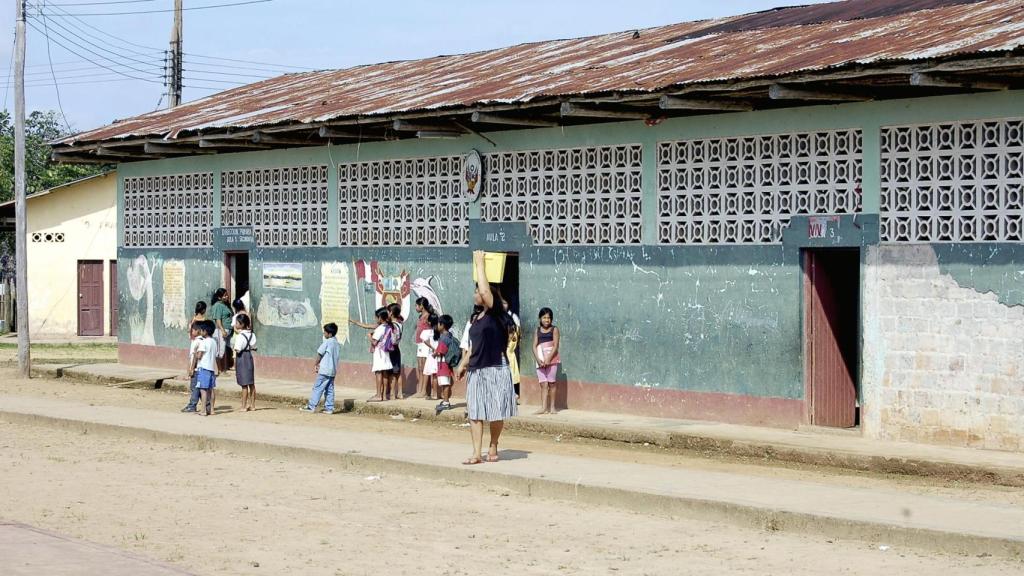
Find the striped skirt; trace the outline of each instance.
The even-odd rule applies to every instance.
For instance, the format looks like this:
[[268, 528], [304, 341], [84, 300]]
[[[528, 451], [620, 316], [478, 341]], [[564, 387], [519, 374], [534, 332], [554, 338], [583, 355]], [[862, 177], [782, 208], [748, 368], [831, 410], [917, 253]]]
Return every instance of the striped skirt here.
[[503, 365], [469, 371], [466, 395], [469, 420], [496, 421], [504, 420], [517, 415], [514, 389], [508, 365]]

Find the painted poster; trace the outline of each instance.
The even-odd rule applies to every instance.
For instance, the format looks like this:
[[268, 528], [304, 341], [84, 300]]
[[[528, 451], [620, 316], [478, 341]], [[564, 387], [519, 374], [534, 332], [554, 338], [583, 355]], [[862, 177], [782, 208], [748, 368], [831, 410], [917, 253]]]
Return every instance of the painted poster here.
[[[152, 272], [156, 269], [156, 264], [151, 265], [144, 255], [139, 255], [128, 264], [126, 274], [128, 282], [129, 294], [137, 305], [128, 312], [130, 342], [134, 344], [149, 345], [155, 345], [154, 331], [153, 284]], [[143, 306], [140, 311], [139, 306]]]
[[318, 320], [308, 298], [301, 301], [273, 296], [264, 296], [260, 301], [258, 309], [258, 315], [261, 325], [288, 328], [303, 328], [317, 326]]
[[[410, 298], [412, 290], [408, 271], [403, 270], [397, 275], [384, 272], [377, 261], [367, 261], [359, 260], [354, 263], [357, 278], [373, 291], [373, 301], [372, 308], [367, 307], [366, 316], [372, 318], [373, 310], [397, 302], [402, 308], [402, 316], [409, 319], [410, 309]], [[362, 302], [360, 297], [360, 320], [364, 321]]]
[[337, 323], [339, 329], [338, 338], [341, 343], [347, 343], [349, 336], [349, 273], [347, 264], [338, 262], [322, 263], [321, 274], [321, 292], [320, 297], [322, 320], [324, 324], [331, 322]]
[[301, 263], [265, 263], [263, 266], [263, 288], [268, 289], [274, 289], [294, 291], [303, 291], [303, 271]]
[[163, 322], [166, 327], [183, 329], [187, 327], [188, 317], [186, 313], [185, 276], [185, 262], [181, 260], [166, 260], [163, 265]]

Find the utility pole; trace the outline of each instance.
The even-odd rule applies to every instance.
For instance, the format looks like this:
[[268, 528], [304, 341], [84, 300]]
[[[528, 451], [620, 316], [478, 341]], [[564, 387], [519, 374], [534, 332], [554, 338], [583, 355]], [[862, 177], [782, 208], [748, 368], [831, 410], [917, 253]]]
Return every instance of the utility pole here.
[[24, 83], [26, 40], [25, 0], [16, 0], [15, 59], [14, 63], [15, 87], [15, 128], [14, 132], [15, 146], [15, 204], [16, 226], [16, 282], [18, 358], [19, 369], [22, 377], [29, 378], [31, 374], [31, 365], [29, 332], [26, 247], [27, 235], [26, 212], [26, 164], [25, 141], [25, 102]]
[[171, 34], [169, 59], [167, 73], [168, 97], [168, 107], [173, 108], [181, 104], [182, 88], [183, 52], [182, 47], [182, 0], [175, 0], [174, 13], [174, 23]]

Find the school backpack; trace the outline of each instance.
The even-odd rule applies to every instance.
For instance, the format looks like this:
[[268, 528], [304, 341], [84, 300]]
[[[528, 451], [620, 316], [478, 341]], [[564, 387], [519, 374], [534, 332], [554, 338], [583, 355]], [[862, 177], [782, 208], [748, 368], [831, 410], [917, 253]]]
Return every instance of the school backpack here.
[[444, 360], [447, 365], [452, 368], [456, 367], [461, 363], [462, 355], [462, 351], [459, 340], [449, 332], [442, 336], [442, 339], [448, 348], [444, 356]]
[[393, 328], [387, 327], [383, 338], [382, 349], [384, 352], [389, 353], [395, 349], [395, 345], [393, 337]]

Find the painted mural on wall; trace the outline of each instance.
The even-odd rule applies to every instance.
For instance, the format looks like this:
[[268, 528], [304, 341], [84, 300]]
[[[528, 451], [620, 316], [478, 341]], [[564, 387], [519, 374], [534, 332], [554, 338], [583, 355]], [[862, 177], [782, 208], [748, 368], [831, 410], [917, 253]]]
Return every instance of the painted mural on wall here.
[[188, 322], [188, 316], [186, 312], [186, 299], [185, 262], [181, 260], [168, 260], [163, 263], [163, 322], [166, 327], [171, 328], [185, 329]]
[[147, 345], [155, 345], [154, 329], [153, 286], [153, 273], [158, 265], [154, 262], [151, 266], [145, 255], [140, 255], [129, 263], [127, 270], [127, 277], [130, 295], [134, 303], [128, 314], [130, 342], [134, 344]]
[[427, 277], [414, 279], [411, 284], [411, 289], [418, 299], [420, 297], [426, 298], [437, 315], [444, 314], [440, 299], [435, 290], [432, 284], [435, 276], [427, 276]]
[[354, 264], [356, 277], [364, 284], [372, 288], [372, 301], [368, 303], [363, 301], [363, 294], [359, 293], [359, 300], [358, 304], [361, 321], [365, 322], [372, 314], [375, 309], [394, 303], [401, 304], [403, 317], [409, 318], [412, 288], [408, 272], [403, 270], [397, 275], [390, 275], [384, 272], [377, 261], [371, 261], [357, 260]]
[[320, 299], [322, 319], [323, 323], [335, 322], [339, 327], [338, 340], [343, 344], [347, 342], [349, 337], [349, 272], [347, 264], [339, 262], [326, 262], [321, 264], [321, 288]]
[[284, 328], [304, 328], [317, 326], [319, 322], [308, 298], [301, 301], [270, 295], [266, 295], [260, 301], [257, 312], [261, 325], [272, 326]]
[[303, 291], [303, 269], [301, 263], [264, 263], [262, 269], [262, 284], [264, 289], [274, 289], [294, 291]]

